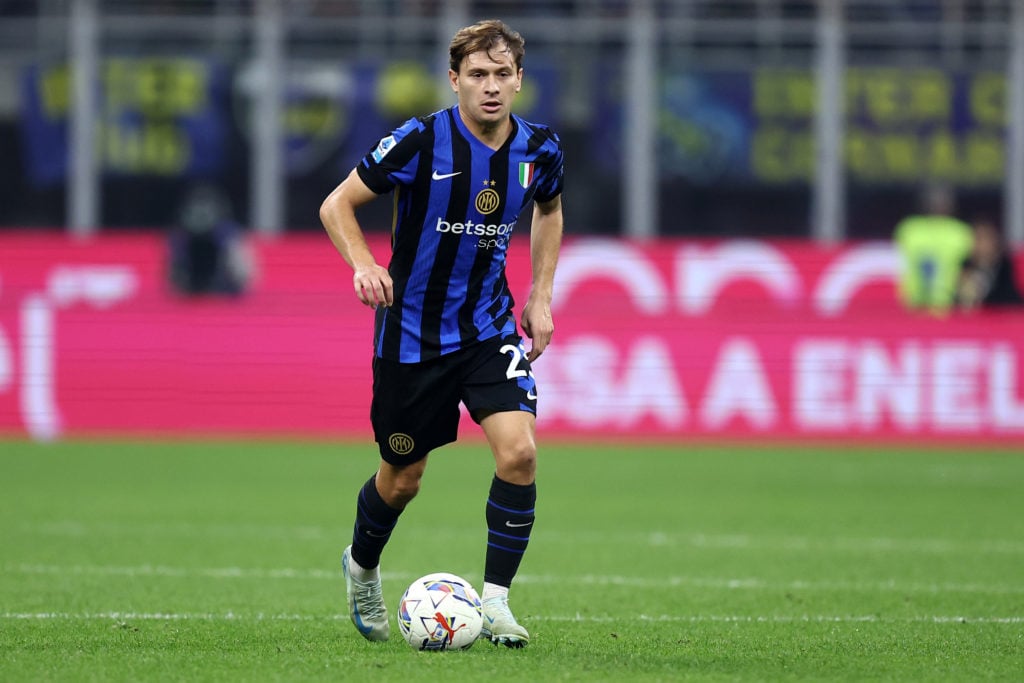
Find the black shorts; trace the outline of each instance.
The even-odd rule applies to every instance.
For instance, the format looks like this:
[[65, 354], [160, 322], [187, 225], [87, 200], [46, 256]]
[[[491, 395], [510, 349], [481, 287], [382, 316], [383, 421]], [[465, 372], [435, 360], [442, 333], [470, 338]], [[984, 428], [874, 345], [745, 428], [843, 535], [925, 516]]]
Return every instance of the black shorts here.
[[476, 423], [491, 413], [505, 411], [524, 411], [536, 414], [536, 389], [532, 371], [525, 353], [522, 339], [517, 334], [491, 339], [423, 363], [400, 363], [375, 357], [373, 361], [373, 396], [370, 418], [383, 460], [397, 466], [413, 463], [423, 458], [433, 449], [456, 440], [460, 415], [459, 402], [463, 402]]

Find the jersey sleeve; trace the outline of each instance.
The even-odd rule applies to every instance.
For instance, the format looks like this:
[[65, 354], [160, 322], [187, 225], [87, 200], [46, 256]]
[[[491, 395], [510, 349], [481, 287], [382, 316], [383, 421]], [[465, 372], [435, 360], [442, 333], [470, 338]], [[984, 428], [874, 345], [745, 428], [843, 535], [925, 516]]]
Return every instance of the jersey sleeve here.
[[411, 183], [416, 173], [417, 157], [424, 140], [422, 120], [413, 118], [376, 143], [361, 160], [356, 168], [358, 174], [365, 184], [375, 193], [384, 194], [392, 190], [395, 186]]
[[550, 149], [549, 158], [542, 166], [544, 170], [534, 196], [535, 200], [543, 203], [551, 200], [560, 195], [563, 189], [563, 152], [561, 142], [556, 134], [552, 133], [546, 144]]

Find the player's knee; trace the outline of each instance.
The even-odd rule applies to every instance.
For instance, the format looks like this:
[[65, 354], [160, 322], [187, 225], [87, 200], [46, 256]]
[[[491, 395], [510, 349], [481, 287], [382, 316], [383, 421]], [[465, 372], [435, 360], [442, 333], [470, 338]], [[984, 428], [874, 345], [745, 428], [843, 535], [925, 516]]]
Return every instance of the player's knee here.
[[420, 488], [420, 480], [414, 481], [406, 481], [398, 482], [393, 490], [392, 496], [395, 503], [394, 507], [398, 508], [402, 508], [414, 499], [419, 492]]
[[382, 497], [388, 505], [399, 510], [403, 508], [416, 497], [420, 489], [420, 478], [412, 479], [399, 478], [391, 482], [387, 489], [382, 492]]
[[419, 493], [423, 472], [422, 467], [414, 466], [391, 469], [385, 474], [384, 472], [378, 474], [378, 486], [382, 497], [389, 506], [399, 509], [404, 508]]
[[517, 448], [514, 454], [513, 460], [518, 469], [527, 470], [532, 473], [536, 468], [536, 446], [532, 439], [522, 441]]
[[499, 462], [499, 469], [506, 474], [502, 478], [514, 483], [527, 483], [533, 480], [536, 468], [536, 445], [532, 438], [522, 437], [502, 448], [498, 458]]

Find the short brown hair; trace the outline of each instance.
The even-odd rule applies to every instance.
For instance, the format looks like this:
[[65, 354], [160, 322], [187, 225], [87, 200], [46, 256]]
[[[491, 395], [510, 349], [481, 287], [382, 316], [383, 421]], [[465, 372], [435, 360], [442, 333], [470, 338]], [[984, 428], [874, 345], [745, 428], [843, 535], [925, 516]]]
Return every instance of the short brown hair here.
[[454, 36], [449, 46], [450, 68], [457, 73], [466, 55], [483, 50], [489, 54], [493, 50], [499, 50], [503, 47], [509, 51], [517, 70], [522, 68], [525, 41], [519, 33], [511, 29], [501, 21], [496, 19], [481, 21], [473, 25], [462, 28]]

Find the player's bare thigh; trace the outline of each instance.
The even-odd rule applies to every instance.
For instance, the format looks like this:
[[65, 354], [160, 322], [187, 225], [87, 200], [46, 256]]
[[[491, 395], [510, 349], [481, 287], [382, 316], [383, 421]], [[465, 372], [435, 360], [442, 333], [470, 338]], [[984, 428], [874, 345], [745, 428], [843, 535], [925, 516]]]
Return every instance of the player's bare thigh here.
[[520, 485], [528, 485], [534, 482], [536, 469], [535, 415], [526, 411], [504, 411], [491, 413], [479, 421], [495, 457], [497, 477], [509, 483]]

